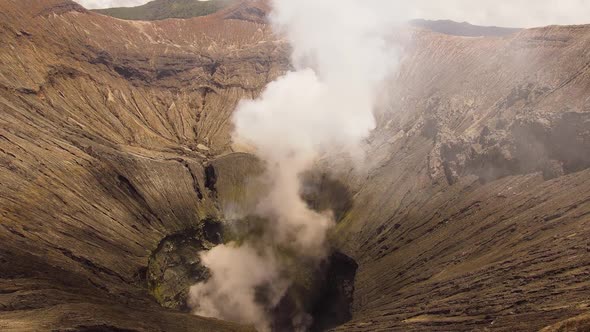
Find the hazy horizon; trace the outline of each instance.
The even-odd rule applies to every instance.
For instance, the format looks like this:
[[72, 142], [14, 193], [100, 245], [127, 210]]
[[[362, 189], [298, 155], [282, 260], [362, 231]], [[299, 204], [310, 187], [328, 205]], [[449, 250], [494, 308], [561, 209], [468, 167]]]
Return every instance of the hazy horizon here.
[[[557, 5], [555, 1], [547, 0], [534, 1], [530, 0], [501, 0], [497, 1], [485, 0], [475, 2], [467, 0], [449, 0], [442, 4], [438, 1], [432, 0], [418, 0], [413, 2], [413, 7], [410, 11], [412, 17], [418, 19], [441, 20], [451, 20], [459, 22], [467, 22], [477, 25], [526, 28], [531, 27], [554, 25], [590, 24], [590, 2], [582, 0], [563, 0]], [[87, 8], [92, 9], [119, 7], [131, 7], [141, 5], [151, 1], [149, 0], [74, 0]]]

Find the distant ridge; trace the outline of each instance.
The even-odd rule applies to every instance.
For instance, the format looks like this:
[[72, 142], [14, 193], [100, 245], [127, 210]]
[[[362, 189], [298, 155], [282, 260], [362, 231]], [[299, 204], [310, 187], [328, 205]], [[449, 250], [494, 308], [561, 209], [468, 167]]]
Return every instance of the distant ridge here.
[[414, 26], [428, 29], [440, 33], [449, 35], [473, 37], [494, 36], [506, 36], [522, 30], [518, 28], [510, 28], [491, 26], [479, 26], [464, 22], [457, 22], [449, 20], [431, 20], [418, 19], [410, 21], [410, 24]]
[[171, 18], [187, 18], [203, 16], [216, 12], [238, 1], [235, 0], [212, 0], [208, 1], [190, 0], [154, 0], [143, 5], [134, 7], [123, 7], [93, 10], [93, 11], [106, 15], [122, 19], [131, 20], [142, 20], [149, 21], [166, 19]]
[[[191, 0], [153, 0], [143, 5], [132, 7], [121, 7], [102, 9], [96, 9], [91, 11], [121, 19], [150, 21], [161, 20], [171, 18], [190, 18], [208, 15], [216, 12], [240, 1], [238, 0], [211, 0], [207, 1]], [[424, 28], [440, 33], [449, 35], [474, 37], [489, 36], [505, 36], [519, 31], [522, 29], [491, 26], [479, 26], [464, 22], [457, 22], [449, 20], [431, 20], [417, 19], [410, 22], [412, 26]]]

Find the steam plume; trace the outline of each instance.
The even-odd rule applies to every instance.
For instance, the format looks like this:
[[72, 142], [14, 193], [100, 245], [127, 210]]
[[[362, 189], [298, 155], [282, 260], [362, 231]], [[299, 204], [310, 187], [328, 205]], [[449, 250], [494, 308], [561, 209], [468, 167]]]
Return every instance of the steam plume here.
[[[268, 330], [270, 326], [266, 315], [273, 302], [278, 301], [287, 288], [290, 281], [274, 249], [278, 247], [301, 253], [299, 255], [320, 260], [326, 256], [326, 234], [333, 223], [331, 215], [310, 210], [300, 196], [300, 175], [311, 167], [320, 155], [336, 150], [358, 151], [361, 142], [375, 126], [373, 114], [378, 88], [397, 62], [395, 50], [386, 41], [395, 13], [389, 0], [365, 0], [274, 0], [271, 19], [277, 32], [288, 40], [293, 47], [292, 62], [295, 69], [270, 84], [257, 100], [241, 102], [234, 115], [235, 132], [233, 140], [247, 143], [255, 147], [257, 155], [266, 162], [270, 191], [259, 203], [256, 214], [269, 221], [262, 241], [241, 246], [234, 244], [224, 245], [202, 254], [202, 259], [214, 275], [208, 282], [195, 285], [191, 290], [193, 305], [197, 314], [252, 323], [262, 330]], [[256, 300], [256, 287], [266, 287], [272, 295], [265, 305]]]

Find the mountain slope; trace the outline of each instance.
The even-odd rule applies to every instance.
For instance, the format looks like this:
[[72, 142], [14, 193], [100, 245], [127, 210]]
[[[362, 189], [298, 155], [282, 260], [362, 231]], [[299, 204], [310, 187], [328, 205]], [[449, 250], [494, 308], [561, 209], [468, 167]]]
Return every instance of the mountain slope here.
[[411, 25], [431, 30], [437, 32], [450, 35], [472, 37], [495, 36], [504, 36], [512, 34], [522, 30], [517, 28], [508, 28], [492, 26], [479, 26], [470, 24], [466, 22], [456, 22], [449, 20], [429, 20], [417, 19], [410, 22]]
[[[249, 328], [161, 308], [150, 294], [147, 277], [151, 257], [174, 235], [201, 231], [209, 219], [224, 220], [226, 203], [248, 198], [244, 183], [259, 170], [249, 157], [232, 152], [230, 115], [239, 99], [256, 97], [268, 82], [289, 69], [288, 46], [272, 34], [264, 19], [265, 2], [243, 1], [206, 17], [150, 22], [123, 21], [88, 11], [71, 1], [0, 1], [0, 7], [0, 99], [0, 329], [10, 331], [34, 330], [239, 331]], [[354, 198], [332, 236], [336, 247], [358, 262], [351, 321], [336, 331], [430, 331], [513, 330], [534, 331], [547, 326], [586, 326], [590, 305], [590, 81], [590, 26], [531, 28], [503, 38], [462, 38], [422, 30], [410, 31], [406, 55], [397, 75], [387, 86], [389, 93], [377, 115], [379, 125], [370, 140], [366, 175], [328, 166]]]
[[[249, 328], [169, 311], [160, 307], [147, 291], [146, 272], [149, 258], [166, 236], [203, 225], [203, 220], [220, 216], [214, 190], [206, 174], [208, 155], [229, 150], [228, 118], [238, 100], [255, 95], [282, 65], [281, 46], [267, 41], [269, 31], [254, 22], [235, 19], [227, 21], [222, 16], [154, 24], [122, 21], [87, 11], [71, 1], [53, 1], [0, 2], [3, 17], [0, 38], [4, 46], [0, 52], [0, 110], [2, 114], [0, 137], [0, 216], [0, 331], [49, 330], [212, 331], [241, 331]], [[219, 15], [241, 16], [239, 7]]]
[[590, 269], [588, 236], [590, 219], [590, 80], [590, 26], [526, 29], [508, 38], [462, 38], [427, 32], [416, 32], [412, 49], [391, 86], [386, 111], [381, 112], [369, 155], [379, 161], [366, 177], [348, 176], [346, 182], [359, 184], [352, 209], [338, 227], [337, 238], [347, 254], [357, 259], [359, 269], [355, 285], [354, 321], [342, 327], [341, 331], [404, 330], [514, 330], [533, 331], [557, 321], [589, 311]]
[[106, 15], [122, 19], [133, 20], [147, 20], [145, 21], [160, 20], [170, 18], [187, 18], [203, 16], [216, 12], [236, 2], [236, 0], [213, 0], [209, 1], [189, 0], [154, 0], [140, 6], [132, 7], [123, 7], [103, 9], [97, 9], [93, 11]]
[[447, 35], [455, 36], [474, 37], [500, 37], [512, 34], [522, 30], [523, 29], [511, 28], [506, 28], [491, 26], [482, 26], [470, 24], [466, 22], [461, 22], [461, 23], [448, 20], [439, 20], [435, 21], [429, 20], [413, 20], [409, 23], [414, 26], [426, 29]]

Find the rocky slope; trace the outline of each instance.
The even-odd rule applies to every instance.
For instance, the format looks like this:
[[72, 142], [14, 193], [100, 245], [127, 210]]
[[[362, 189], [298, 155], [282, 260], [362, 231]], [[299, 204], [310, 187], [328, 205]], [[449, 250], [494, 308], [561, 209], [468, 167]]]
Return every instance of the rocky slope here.
[[[242, 2], [206, 17], [152, 22], [123, 21], [91, 12], [68, 0], [0, 1], [0, 146], [0, 329], [10, 331], [34, 330], [81, 331], [174, 331], [245, 330], [249, 327], [197, 317], [161, 307], [153, 296], [153, 282], [167, 277], [163, 265], [180, 274], [174, 243], [191, 242], [193, 238], [176, 240], [175, 234], [202, 234], [207, 220], [222, 220], [229, 204], [248, 206], [247, 181], [260, 167], [248, 155], [232, 153], [230, 115], [239, 99], [255, 97], [271, 79], [288, 69], [288, 46], [273, 36], [265, 23], [265, 2]], [[380, 124], [370, 139], [369, 170], [363, 174], [341, 171], [332, 174], [349, 192], [352, 201], [339, 207], [340, 222], [332, 235], [336, 247], [358, 263], [351, 321], [337, 329], [344, 331], [441, 330], [584, 330], [590, 310], [590, 41], [588, 25], [525, 30], [506, 37], [466, 38], [413, 30], [400, 71], [392, 80], [377, 116]]]
[[359, 263], [355, 295], [355, 319], [341, 330], [536, 330], [559, 320], [588, 311], [590, 264], [588, 235], [590, 218], [590, 177], [588, 157], [590, 153], [590, 79], [589, 60], [590, 26], [571, 26], [526, 30], [507, 38], [465, 38], [419, 33], [414, 36], [414, 45], [391, 87], [385, 110], [379, 116], [381, 125], [372, 138], [372, 156], [379, 161], [367, 177], [360, 180], [353, 207], [339, 227], [336, 238]]
[[56, 1], [1, 1], [0, 37], [4, 46], [0, 52], [1, 165], [0, 280], [0, 330], [45, 330], [90, 329], [94, 326], [112, 326], [122, 329], [151, 330], [239, 330], [237, 326], [162, 310], [147, 292], [146, 272], [149, 258], [166, 236], [197, 226], [203, 219], [219, 217], [215, 188], [206, 172], [208, 156], [229, 152], [229, 115], [239, 99], [253, 96], [286, 65], [283, 46], [269, 39], [268, 29], [239, 6], [216, 17], [183, 21], [179, 20], [151, 24], [118, 20], [90, 12], [72, 2]]

